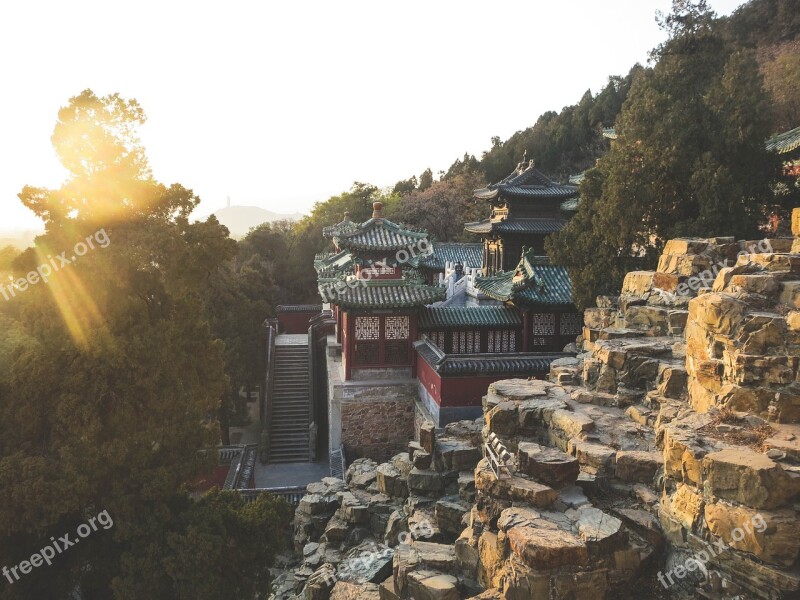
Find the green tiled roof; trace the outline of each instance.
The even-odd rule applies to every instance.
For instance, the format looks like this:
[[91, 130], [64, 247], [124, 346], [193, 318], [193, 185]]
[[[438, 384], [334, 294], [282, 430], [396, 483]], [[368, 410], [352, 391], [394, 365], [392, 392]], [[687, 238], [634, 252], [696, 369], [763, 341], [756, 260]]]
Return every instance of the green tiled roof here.
[[788, 131], [780, 134], [770, 139], [766, 143], [766, 147], [768, 151], [774, 151], [778, 154], [786, 154], [800, 148], [800, 127]]
[[328, 238], [332, 238], [343, 233], [355, 230], [359, 226], [348, 218], [350, 217], [346, 212], [344, 220], [337, 224], [332, 226], [324, 227], [323, 232], [324, 237]]
[[479, 306], [454, 308], [444, 307], [427, 307], [419, 313], [419, 329], [428, 331], [432, 330], [455, 329], [467, 327], [476, 328], [518, 328], [522, 322], [518, 311], [514, 308], [502, 306]]
[[315, 257], [314, 264], [315, 269], [320, 276], [326, 275], [330, 276], [337, 273], [352, 272], [353, 263], [354, 263], [352, 254], [348, 250], [344, 250], [338, 253], [331, 253], [319, 254]]
[[444, 300], [446, 296], [446, 288], [429, 286], [406, 280], [381, 280], [363, 281], [351, 280], [346, 283], [342, 280], [335, 282], [322, 282], [319, 286], [319, 291], [324, 302], [330, 302], [343, 308], [383, 309], [421, 307]]
[[614, 140], [618, 139], [618, 135], [615, 129], [616, 128], [604, 128], [602, 133], [604, 137], [605, 137], [609, 139]]
[[577, 186], [557, 184], [535, 168], [532, 160], [528, 163], [520, 163], [512, 174], [501, 181], [478, 190], [474, 192], [475, 198], [491, 200], [501, 194], [514, 197], [528, 199], [565, 199], [576, 196], [578, 192]]
[[560, 208], [564, 211], [577, 211], [580, 203], [580, 197], [576, 197], [578, 198], [573, 198], [562, 202]]
[[566, 268], [550, 264], [548, 257], [535, 256], [532, 251], [525, 251], [515, 271], [504, 272], [493, 276], [475, 279], [475, 287], [491, 298], [504, 302], [511, 301], [516, 304], [533, 305], [572, 305], [572, 285]]
[[544, 218], [509, 218], [502, 221], [492, 221], [488, 219], [477, 222], [465, 223], [465, 230], [479, 235], [484, 235], [492, 233], [548, 234], [560, 231], [565, 226], [566, 221], [562, 219]]
[[427, 232], [423, 230], [415, 230], [399, 224], [394, 223], [383, 218], [372, 218], [354, 228], [340, 231], [334, 234], [333, 239], [340, 248], [349, 250], [353, 252], [361, 251], [394, 252], [415, 247], [423, 240], [427, 240]]
[[569, 183], [575, 185], [579, 185], [585, 178], [585, 171], [578, 174], [572, 175], [569, 178]]
[[479, 243], [433, 243], [433, 254], [424, 258], [419, 262], [419, 267], [439, 271], [445, 270], [445, 263], [450, 262], [454, 264], [461, 263], [464, 267], [479, 268], [482, 266], [483, 253], [483, 244]]
[[454, 355], [447, 355], [427, 340], [415, 342], [415, 348], [420, 356], [436, 371], [442, 376], [475, 376], [498, 375], [527, 377], [536, 374], [545, 374], [549, 373], [551, 363], [558, 359], [574, 356], [568, 353], [524, 353], [502, 354]]

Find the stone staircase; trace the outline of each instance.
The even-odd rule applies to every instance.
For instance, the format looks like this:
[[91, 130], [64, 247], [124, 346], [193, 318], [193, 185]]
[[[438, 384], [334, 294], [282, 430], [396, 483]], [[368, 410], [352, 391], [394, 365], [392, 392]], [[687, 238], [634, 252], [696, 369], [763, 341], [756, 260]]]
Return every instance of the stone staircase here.
[[279, 336], [275, 348], [274, 383], [273, 387], [271, 417], [269, 424], [269, 438], [268, 461], [274, 463], [307, 462], [311, 460], [309, 448], [310, 406], [309, 366], [308, 345], [295, 343], [282, 344]]

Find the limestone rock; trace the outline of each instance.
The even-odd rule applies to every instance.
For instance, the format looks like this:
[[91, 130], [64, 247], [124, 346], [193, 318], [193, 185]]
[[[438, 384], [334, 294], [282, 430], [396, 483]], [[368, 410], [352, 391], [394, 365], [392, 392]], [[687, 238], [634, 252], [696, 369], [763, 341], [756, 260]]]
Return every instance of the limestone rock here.
[[531, 476], [555, 488], [560, 488], [575, 482], [580, 470], [578, 461], [573, 457], [556, 449], [542, 447], [537, 444], [527, 443], [520, 443], [518, 447], [518, 468], [521, 472]]
[[704, 458], [703, 465], [706, 472], [706, 486], [711, 494], [756, 508], [775, 508], [782, 505], [800, 491], [800, 486], [795, 478], [790, 477], [783, 468], [765, 455], [746, 448], [727, 448], [720, 451], [709, 454]]
[[420, 427], [420, 443], [424, 450], [430, 454], [433, 455], [435, 447], [435, 427], [433, 423], [426, 421]]
[[454, 577], [450, 575], [438, 573], [434, 571], [419, 570], [413, 572], [408, 575], [408, 587], [412, 598], [420, 600], [460, 600], [461, 596], [458, 590], [457, 585], [458, 580]]
[[326, 563], [316, 570], [308, 579], [305, 587], [303, 591], [303, 596], [305, 600], [328, 600], [331, 592], [337, 580], [336, 571], [333, 565]]
[[618, 451], [616, 454], [615, 476], [622, 481], [641, 483], [651, 483], [660, 466], [663, 466], [663, 454], [658, 452], [636, 451]]
[[549, 506], [557, 497], [557, 492], [549, 487], [519, 476], [504, 476], [499, 480], [492, 471], [487, 460], [483, 459], [475, 469], [475, 480], [476, 490], [492, 497], [506, 500], [527, 502], [533, 506], [540, 507]]
[[408, 495], [408, 490], [407, 481], [403, 479], [400, 471], [391, 463], [383, 463], [376, 468], [378, 488], [382, 493], [392, 497], [404, 497]]
[[445, 497], [436, 502], [435, 509], [435, 515], [436, 521], [441, 531], [453, 535], [459, 535], [463, 528], [462, 522], [464, 515], [470, 511], [471, 507], [462, 501], [457, 497]]
[[605, 513], [600, 509], [592, 507], [585, 507], [579, 511], [580, 515], [577, 522], [579, 536], [585, 543], [589, 552], [596, 556], [622, 548], [627, 543], [627, 535], [620, 519]]
[[705, 506], [705, 519], [710, 532], [737, 550], [748, 552], [765, 561], [789, 567], [796, 561], [800, 552], [800, 538], [797, 528], [796, 512], [792, 510], [768, 511], [751, 509], [746, 507], [737, 507], [722, 503], [712, 503]]
[[588, 550], [586, 544], [571, 531], [561, 528], [551, 521], [541, 518], [541, 514], [533, 510], [521, 508], [508, 508], [502, 514], [497, 526], [505, 533], [510, 548], [525, 564], [539, 569], [546, 568], [553, 568], [569, 565], [581, 566], [588, 563]]
[[440, 493], [443, 489], [443, 480], [441, 474], [435, 471], [429, 470], [422, 470], [414, 467], [408, 475], [407, 483], [409, 491], [415, 493], [423, 495], [428, 495]]
[[589, 442], [573, 438], [569, 441], [568, 448], [568, 453], [576, 457], [579, 464], [593, 468], [596, 472], [613, 473], [616, 457], [616, 450], [607, 446], [601, 444]]
[[518, 421], [517, 404], [514, 402], [506, 401], [498, 404], [485, 415], [487, 427], [499, 436], [511, 436], [515, 435], [517, 431]]
[[331, 591], [330, 600], [381, 600], [379, 588], [376, 584], [359, 584], [342, 581], [338, 581]]

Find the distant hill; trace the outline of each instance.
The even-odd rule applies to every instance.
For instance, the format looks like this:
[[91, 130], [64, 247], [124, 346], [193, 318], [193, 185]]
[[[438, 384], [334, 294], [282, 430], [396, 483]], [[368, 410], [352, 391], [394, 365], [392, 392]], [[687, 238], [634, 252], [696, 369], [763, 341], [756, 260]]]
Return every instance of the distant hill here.
[[245, 236], [251, 228], [255, 227], [264, 223], [285, 220], [296, 221], [303, 217], [302, 213], [284, 214], [280, 214], [269, 211], [259, 207], [251, 206], [228, 206], [213, 213], [221, 223], [229, 229], [231, 236], [236, 238]]

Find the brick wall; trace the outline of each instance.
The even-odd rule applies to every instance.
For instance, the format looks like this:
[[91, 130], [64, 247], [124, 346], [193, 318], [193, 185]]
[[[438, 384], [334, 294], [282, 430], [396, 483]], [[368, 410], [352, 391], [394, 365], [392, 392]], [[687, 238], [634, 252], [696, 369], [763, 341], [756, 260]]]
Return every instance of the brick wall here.
[[409, 440], [414, 437], [414, 403], [412, 398], [388, 400], [371, 400], [365, 401], [361, 399], [342, 403], [341, 411], [342, 427], [342, 440], [349, 463], [357, 458], [368, 457], [380, 462], [384, 462], [394, 455], [405, 450]]

